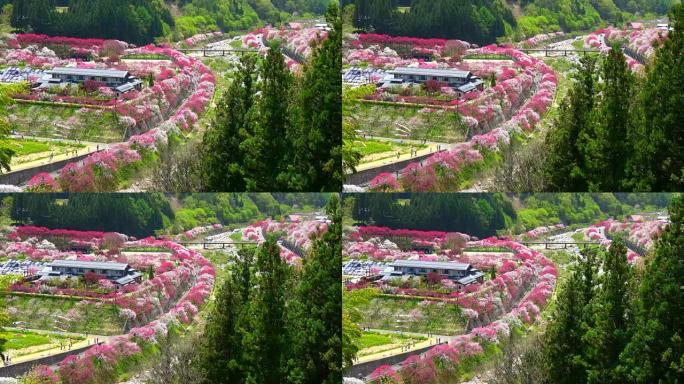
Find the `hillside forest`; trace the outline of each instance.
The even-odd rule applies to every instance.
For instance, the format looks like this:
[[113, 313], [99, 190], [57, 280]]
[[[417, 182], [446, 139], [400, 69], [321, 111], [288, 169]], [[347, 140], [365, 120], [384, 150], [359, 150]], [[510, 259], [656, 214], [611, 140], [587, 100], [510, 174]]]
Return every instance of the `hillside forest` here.
[[353, 5], [353, 24], [356, 29], [384, 34], [430, 38], [454, 38], [483, 45], [499, 41], [520, 40], [542, 33], [561, 31], [568, 32], [593, 29], [607, 23], [618, 24], [634, 19], [666, 14], [678, 0], [465, 0], [341, 0], [342, 6]]
[[134, 194], [20, 194], [0, 196], [0, 217], [10, 221], [0, 223], [1, 225], [18, 224], [67, 229], [125, 233], [139, 238], [166, 233], [175, 233], [206, 225], [221, 224], [226, 226], [250, 223], [258, 219], [270, 217], [278, 219], [290, 213], [309, 212], [322, 210], [332, 195], [326, 194], [255, 193], [251, 194], [227, 193], [219, 194], [166, 194], [156, 193]]
[[177, 0], [170, 1], [157, 0], [0, 0], [0, 7], [12, 6], [4, 9], [11, 14], [11, 26], [17, 31], [77, 37], [115, 39], [141, 45], [153, 42], [157, 39], [166, 40], [178, 40], [203, 32], [245, 30], [268, 23], [275, 24], [308, 14], [323, 14], [331, 1], [327, 0]]
[[666, 208], [672, 199], [672, 194], [593, 193], [521, 194], [468, 194], [412, 193], [394, 194], [373, 193], [345, 195], [346, 214], [359, 224], [382, 226], [399, 229], [430, 230], [467, 233], [481, 238], [502, 234], [512, 234], [531, 230], [538, 227], [562, 223], [569, 226], [594, 223], [597, 219], [618, 218], [645, 211], [654, 211]]

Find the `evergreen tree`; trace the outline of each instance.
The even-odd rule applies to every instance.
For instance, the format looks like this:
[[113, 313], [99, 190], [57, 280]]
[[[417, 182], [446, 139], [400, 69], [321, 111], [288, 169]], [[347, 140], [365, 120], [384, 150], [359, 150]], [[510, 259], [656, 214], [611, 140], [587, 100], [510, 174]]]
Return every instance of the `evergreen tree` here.
[[265, 243], [260, 246], [256, 255], [256, 268], [253, 287], [252, 298], [249, 309], [248, 318], [249, 329], [243, 337], [243, 351], [247, 384], [280, 384], [286, 375], [283, 368], [286, 357], [286, 338], [287, 328], [286, 324], [285, 289], [288, 284], [288, 270], [280, 255], [280, 250], [274, 236], [269, 236]]
[[237, 272], [233, 271], [226, 276], [224, 282], [215, 295], [215, 300], [208, 316], [200, 349], [200, 363], [203, 375], [211, 383], [225, 382], [244, 383], [243, 363], [240, 359], [242, 348], [242, 333], [238, 326], [242, 307], [244, 303], [240, 295], [239, 287], [234, 280]]
[[630, 122], [630, 112], [633, 98], [632, 91], [635, 80], [627, 64], [622, 50], [614, 45], [604, 60], [601, 73], [602, 82], [594, 111], [594, 116], [588, 129], [580, 134], [578, 146], [583, 155], [589, 190], [602, 191], [617, 191], [622, 190], [621, 184], [625, 176], [625, 160], [628, 155], [626, 138], [628, 134]]
[[290, 364], [290, 382], [305, 384], [339, 384], [342, 380], [342, 326], [340, 316], [342, 312], [342, 300], [339, 282], [341, 278], [342, 211], [337, 197], [333, 196], [328, 205], [328, 216], [332, 221], [324, 235], [313, 243], [305, 260], [296, 296], [293, 323], [291, 330], [294, 347]]
[[582, 275], [577, 271], [572, 271], [565, 282], [559, 286], [556, 301], [551, 314], [551, 319], [546, 328], [544, 341], [548, 375], [552, 382], [562, 384], [580, 384], [586, 382], [586, 376], [583, 364], [582, 354], [583, 350], [582, 335], [582, 329], [583, 311], [585, 303], [582, 293]]
[[13, 5], [11, 19], [11, 25], [16, 29], [23, 31], [27, 31], [30, 23], [29, 16], [29, 9], [32, 4], [32, 0], [14, 0]]
[[[304, 73], [301, 78], [293, 78], [277, 45], [270, 49], [267, 57], [260, 65], [250, 66], [252, 71], [258, 67], [260, 82], [248, 77], [251, 71], [244, 65], [238, 80], [249, 80], [249, 86], [234, 83], [217, 107], [217, 116], [211, 128], [205, 133], [204, 146], [204, 182], [208, 190], [253, 191], [278, 190], [305, 191], [340, 191], [343, 177], [342, 166], [341, 92], [341, 26], [339, 13], [335, 5], [331, 5], [328, 17], [333, 25], [333, 30], [304, 66]], [[255, 97], [259, 89], [260, 97]]]
[[589, 56], [581, 58], [581, 65], [568, 95], [561, 105], [559, 115], [555, 122], [555, 130], [551, 132], [547, 138], [550, 147], [546, 167], [550, 189], [556, 191], [587, 191], [587, 186], [584, 162], [577, 146], [578, 139], [589, 129], [592, 112], [594, 108], [595, 82], [595, 71], [596, 59]]
[[240, 67], [227, 91], [223, 95], [216, 108], [216, 115], [212, 122], [212, 128], [205, 133], [203, 141], [203, 159], [204, 181], [206, 189], [210, 191], [244, 191], [246, 187], [242, 164], [245, 155], [241, 149], [241, 143], [253, 134], [250, 120], [248, 117], [254, 105], [255, 81], [254, 75], [256, 66], [256, 58], [252, 55], [242, 56]]
[[281, 190], [277, 184], [276, 180], [280, 171], [284, 165], [282, 160], [287, 150], [286, 135], [290, 127], [289, 107], [291, 96], [290, 92], [293, 79], [280, 48], [280, 44], [276, 43], [271, 46], [260, 70], [260, 88], [262, 93], [259, 102], [259, 116], [255, 134], [260, 152], [252, 153], [258, 157], [251, 159], [245, 159], [245, 161], [254, 164], [255, 170], [245, 175], [246, 185], [247, 190], [256, 191]]
[[238, 250], [238, 260], [236, 263], [234, 279], [236, 283], [236, 288], [240, 294], [241, 303], [248, 303], [251, 298], [252, 282], [253, 275], [252, 271], [254, 259], [254, 249], [249, 248]]
[[33, 0], [33, 4], [29, 7], [29, 27], [37, 31], [44, 31], [44, 33], [53, 33], [56, 31], [55, 18], [55, 5], [54, 0]]
[[684, 376], [684, 257], [684, 198], [679, 197], [671, 203], [670, 214], [671, 222], [655, 244], [653, 255], [648, 257], [640, 282], [634, 308], [634, 326], [635, 332], [621, 356], [621, 372], [628, 376], [630, 382], [643, 384], [648, 383], [681, 383]]
[[626, 257], [627, 251], [623, 238], [619, 237], [612, 242], [608, 251], [604, 253], [604, 258], [602, 264], [602, 273], [599, 278], [600, 287], [590, 306], [594, 318], [593, 325], [584, 336], [584, 341], [589, 345], [586, 358], [590, 365], [588, 372], [588, 383], [620, 383], [624, 382], [616, 375], [620, 354], [629, 340], [627, 315], [628, 311], [629, 285], [631, 270]]
[[684, 138], [681, 131], [684, 126], [684, 97], [681, 97], [684, 86], [684, 5], [674, 5], [670, 18], [675, 30], [669, 33], [668, 38], [656, 52], [653, 64], [647, 67], [647, 73], [639, 101], [641, 112], [638, 128], [632, 138], [632, 150], [636, 153], [630, 164], [631, 176], [627, 183], [632, 189], [642, 191], [680, 191], [684, 186]]
[[289, 137], [293, 150], [292, 165], [285, 174], [280, 177], [287, 180], [288, 189], [312, 191], [340, 191], [343, 182], [342, 159], [342, 86], [340, 78], [342, 57], [342, 24], [339, 8], [332, 2], [325, 17], [333, 29], [320, 48], [313, 53], [309, 63], [305, 66], [294, 113], [295, 129], [290, 132]]

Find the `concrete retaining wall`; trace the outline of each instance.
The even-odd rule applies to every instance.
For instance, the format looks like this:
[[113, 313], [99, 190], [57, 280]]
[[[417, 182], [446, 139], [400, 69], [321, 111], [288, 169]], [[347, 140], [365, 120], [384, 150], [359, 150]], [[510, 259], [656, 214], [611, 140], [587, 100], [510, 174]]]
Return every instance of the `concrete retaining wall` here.
[[91, 152], [83, 155], [60, 161], [31, 168], [4, 174], [0, 174], [0, 184], [7, 185], [16, 185], [18, 186], [26, 183], [35, 175], [42, 172], [51, 173], [59, 170], [69, 163], [80, 161], [95, 152]]
[[75, 349], [46, 357], [7, 366], [0, 366], [0, 377], [9, 377], [14, 378], [19, 377], [31, 371], [35, 366], [42, 365], [53, 365], [59, 363], [67, 357], [72, 355], [76, 355], [82, 353], [94, 345], [90, 345], [88, 346]]

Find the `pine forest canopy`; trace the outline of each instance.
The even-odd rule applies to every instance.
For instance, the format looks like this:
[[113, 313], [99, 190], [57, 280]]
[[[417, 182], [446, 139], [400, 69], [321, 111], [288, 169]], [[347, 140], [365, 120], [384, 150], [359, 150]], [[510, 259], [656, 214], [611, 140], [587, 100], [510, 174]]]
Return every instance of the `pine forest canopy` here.
[[323, 14], [330, 0], [177, 0], [173, 1], [151, 0], [4, 0], [13, 5], [11, 23], [14, 28], [21, 31], [74, 37], [116, 39], [138, 44], [152, 43], [157, 37], [172, 37], [176, 40], [199, 33], [220, 30], [224, 31], [249, 29], [264, 23], [278, 23], [291, 18], [293, 14], [315, 13]]
[[586, 30], [593, 29], [605, 22], [620, 23], [630, 18], [651, 13], [664, 16], [678, 0], [519, 0], [513, 1], [495, 0], [342, 0], [342, 6], [355, 4], [354, 26], [359, 29], [392, 35], [401, 35], [430, 38], [460, 39], [479, 44], [495, 43], [499, 38], [512, 37], [519, 39], [546, 32]]

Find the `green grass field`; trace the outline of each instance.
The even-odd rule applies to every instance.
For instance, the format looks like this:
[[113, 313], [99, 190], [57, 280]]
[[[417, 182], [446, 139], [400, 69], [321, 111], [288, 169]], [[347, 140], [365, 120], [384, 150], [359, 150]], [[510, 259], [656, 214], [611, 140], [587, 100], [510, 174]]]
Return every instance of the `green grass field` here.
[[66, 345], [70, 342], [79, 342], [86, 338], [82, 336], [72, 335], [63, 335], [55, 333], [49, 333], [37, 332], [29, 330], [6, 330], [0, 333], [0, 338], [6, 340], [4, 347], [6, 351], [11, 351], [11, 354], [16, 357], [34, 353], [38, 353], [58, 347], [60, 345]]
[[68, 150], [80, 149], [85, 147], [85, 145], [81, 144], [51, 141], [41, 141], [25, 139], [10, 139], [9, 142], [12, 149], [16, 152], [15, 156], [21, 157], [38, 153], [52, 151], [58, 153], [64, 152]]
[[362, 335], [358, 342], [358, 346], [360, 350], [364, 349], [389, 344], [405, 343], [411, 341], [421, 341], [427, 339], [424, 337], [414, 336], [410, 336], [398, 334], [385, 334], [365, 331]]
[[393, 145], [389, 143], [369, 140], [367, 141], [357, 141], [355, 144], [355, 148], [357, 148], [361, 155], [365, 156], [392, 151], [393, 149]]
[[427, 147], [427, 145], [407, 143], [403, 143], [384, 141], [370, 139], [368, 140], [360, 140], [355, 142], [355, 146], [363, 157], [383, 153], [390, 152], [394, 154], [399, 151], [403, 153], [410, 151], [411, 148], [420, 150]]
[[359, 348], [359, 352], [357, 356], [361, 357], [373, 354], [380, 353], [413, 343], [417, 343], [428, 339], [425, 337], [394, 333], [388, 334], [364, 331], [360, 338], [356, 340], [357, 345]]
[[5, 344], [5, 348], [13, 350], [18, 350], [26, 348], [50, 343], [50, 339], [48, 336], [40, 334], [36, 334], [28, 332], [19, 332], [8, 331], [4, 332], [0, 332], [0, 337], [8, 341]]
[[12, 140], [10, 144], [11, 148], [15, 151], [15, 156], [24, 156], [36, 153], [45, 152], [50, 150], [50, 145], [44, 142], [33, 141], [27, 140]]

